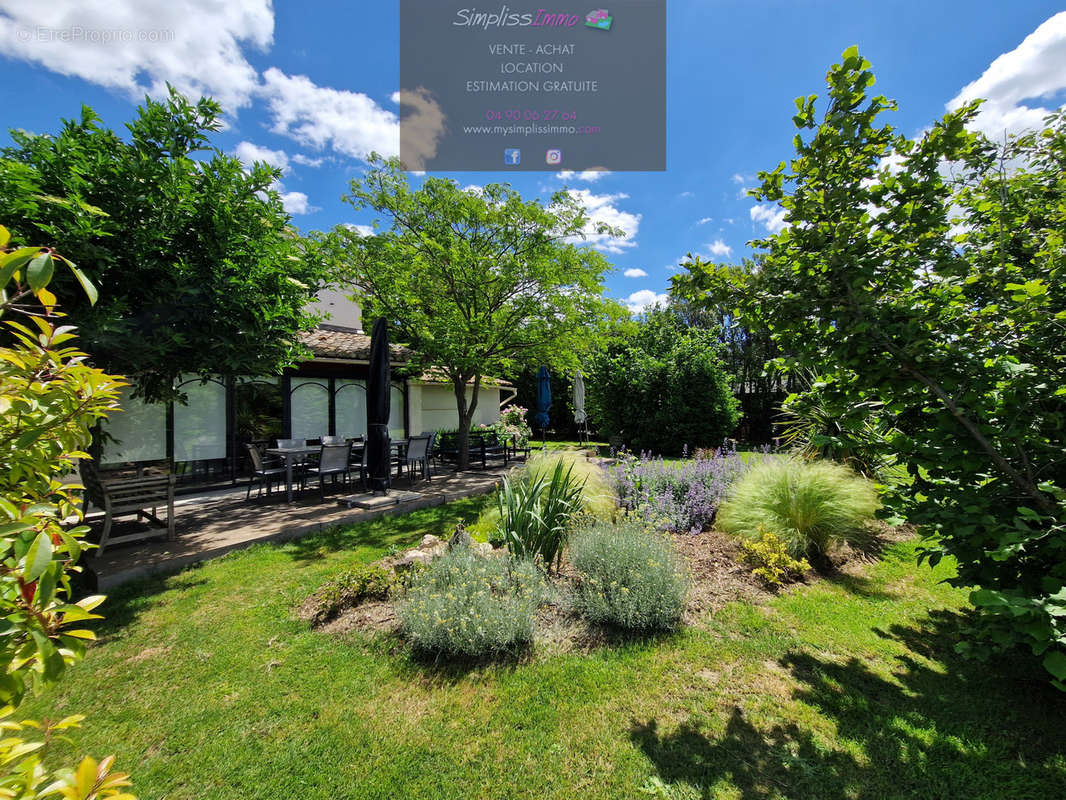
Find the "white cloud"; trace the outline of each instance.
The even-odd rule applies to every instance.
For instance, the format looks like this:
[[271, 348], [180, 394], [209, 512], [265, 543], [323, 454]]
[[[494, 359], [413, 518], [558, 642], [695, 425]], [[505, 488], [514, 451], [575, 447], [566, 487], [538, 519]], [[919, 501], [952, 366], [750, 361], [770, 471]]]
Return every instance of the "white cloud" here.
[[696, 225], [702, 225], [707, 224], [713, 221], [713, 217], [703, 217], [697, 221]]
[[[292, 191], [294, 192], [281, 192], [280, 194], [284, 209], [288, 213], [292, 215], [300, 215], [312, 213], [321, 209], [310, 205], [308, 197], [305, 193]], [[279, 183], [279, 191], [282, 188]]]
[[273, 120], [272, 131], [319, 150], [328, 147], [342, 154], [362, 160], [374, 151], [390, 157], [399, 153], [399, 131], [397, 114], [382, 108], [365, 94], [318, 86], [305, 76], [290, 76], [271, 66], [264, 74], [264, 92]]
[[628, 278], [638, 278], [647, 277], [648, 273], [642, 269], [638, 268], [631, 268], [625, 270], [623, 274]]
[[245, 166], [250, 167], [256, 162], [264, 162], [281, 170], [283, 174], [289, 171], [289, 157], [283, 150], [274, 150], [246, 141], [242, 141], [235, 147], [235, 155]]
[[682, 192], [677, 196], [680, 198], [688, 198], [694, 196], [694, 192], [690, 191], [687, 190]]
[[741, 185], [745, 182], [744, 176], [738, 173], [734, 173], [732, 177], [732, 181], [736, 184]]
[[349, 230], [354, 232], [364, 237], [377, 235], [373, 227], [368, 225], [360, 224], [344, 223], [343, 226]]
[[995, 141], [1001, 141], [1005, 132], [1014, 133], [1041, 126], [1043, 118], [1052, 110], [1037, 104], [1037, 100], [1049, 100], [1066, 88], [1066, 11], [1054, 15], [1039, 26], [1014, 49], [997, 57], [978, 79], [965, 86], [946, 106], [950, 111], [975, 98], [986, 98], [974, 125]]
[[313, 158], [300, 153], [296, 153], [291, 158], [292, 162], [309, 167], [316, 168], [320, 166], [324, 163], [325, 159], [321, 157]]
[[785, 209], [775, 205], [765, 204], [753, 206], [750, 210], [750, 215], [752, 222], [760, 224], [771, 234], [775, 234], [784, 229], [787, 225], [784, 219], [786, 213]]
[[720, 239], [718, 239], [707, 245], [709, 251], [712, 255], [728, 257], [732, 252], [732, 248], [726, 244]]
[[264, 51], [273, 43], [274, 17], [271, 0], [187, 0], [177, 3], [119, 0], [4, 0], [0, 24], [0, 52], [7, 56], [33, 62], [62, 75], [71, 76], [126, 93], [135, 101], [147, 94], [157, 97], [165, 95], [167, 81], [190, 96], [211, 95], [230, 113], [249, 104], [258, 83], [257, 72], [241, 51], [245, 45]]
[[630, 294], [623, 302], [632, 314], [637, 314], [642, 313], [656, 305], [666, 306], [669, 302], [669, 295], [657, 293], [649, 289], [643, 289]]
[[[575, 237], [570, 240], [574, 244], [586, 243], [599, 250], [610, 253], [619, 253], [636, 246], [636, 237], [642, 215], [621, 210], [615, 204], [620, 200], [627, 199], [629, 195], [622, 193], [597, 195], [586, 189], [572, 189], [567, 192], [585, 207], [589, 220], [584, 237]], [[597, 233], [595, 226], [599, 223], [604, 223], [613, 228], [618, 228], [624, 233], [624, 237], [603, 233]]]
[[579, 172], [565, 170], [557, 173], [556, 178], [564, 181], [574, 179], [587, 182], [594, 182], [612, 173], [610, 171], [602, 169], [593, 169]]

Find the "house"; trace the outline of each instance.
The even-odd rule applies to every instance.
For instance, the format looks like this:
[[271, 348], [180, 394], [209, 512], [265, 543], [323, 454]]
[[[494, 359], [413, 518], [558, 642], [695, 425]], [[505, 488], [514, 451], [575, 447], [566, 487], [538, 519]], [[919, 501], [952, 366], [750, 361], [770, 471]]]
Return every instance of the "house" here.
[[[181, 484], [199, 486], [233, 481], [249, 470], [245, 444], [271, 447], [278, 438], [314, 440], [324, 435], [361, 436], [366, 435], [366, 382], [369, 368], [370, 338], [363, 330], [358, 306], [334, 290], [324, 290], [313, 307], [330, 315], [327, 321], [301, 339], [314, 356], [277, 376], [218, 377], [202, 382], [197, 376], [178, 380], [178, 387], [187, 397], [187, 403], [148, 404], [129, 397], [122, 398], [123, 412], [107, 420], [100, 462], [106, 467], [164, 461], [172, 462]], [[430, 372], [414, 378], [401, 376], [402, 370], [396, 369], [391, 394], [390, 434], [394, 439], [459, 426], [453, 386]], [[506, 381], [490, 380], [481, 386], [474, 425], [497, 422], [501, 409], [516, 393]], [[408, 349], [395, 345], [391, 347], [393, 364], [399, 368], [410, 360]]]

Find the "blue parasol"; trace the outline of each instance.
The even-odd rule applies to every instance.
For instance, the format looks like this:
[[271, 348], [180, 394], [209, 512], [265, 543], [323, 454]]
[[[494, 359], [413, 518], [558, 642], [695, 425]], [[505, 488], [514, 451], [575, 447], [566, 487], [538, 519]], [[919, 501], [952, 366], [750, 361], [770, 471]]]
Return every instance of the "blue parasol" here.
[[546, 367], [542, 366], [538, 369], [537, 380], [536, 403], [536, 412], [534, 416], [534, 424], [542, 429], [542, 440], [550, 421], [548, 413], [551, 407], [552, 399], [550, 375]]

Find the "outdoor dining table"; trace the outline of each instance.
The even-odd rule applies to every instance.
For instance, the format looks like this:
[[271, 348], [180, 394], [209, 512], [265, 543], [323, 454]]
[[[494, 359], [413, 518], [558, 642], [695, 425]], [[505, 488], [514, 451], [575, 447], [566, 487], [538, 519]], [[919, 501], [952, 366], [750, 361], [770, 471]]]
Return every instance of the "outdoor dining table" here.
[[293, 502], [292, 489], [293, 466], [297, 461], [306, 459], [310, 456], [319, 454], [321, 450], [321, 445], [313, 446], [291, 447], [282, 448], [278, 447], [265, 449], [268, 455], [277, 456], [284, 460], [286, 473], [286, 498], [288, 503]]
[[[321, 451], [321, 444], [312, 446], [292, 447], [277, 447], [265, 449], [266, 454], [279, 457], [284, 460], [286, 473], [286, 501], [290, 504], [293, 500], [293, 465], [314, 455], [318, 455]], [[394, 440], [390, 442], [392, 451], [397, 454], [403, 454], [408, 444], [406, 440]], [[353, 453], [361, 452], [363, 444], [352, 446]]]

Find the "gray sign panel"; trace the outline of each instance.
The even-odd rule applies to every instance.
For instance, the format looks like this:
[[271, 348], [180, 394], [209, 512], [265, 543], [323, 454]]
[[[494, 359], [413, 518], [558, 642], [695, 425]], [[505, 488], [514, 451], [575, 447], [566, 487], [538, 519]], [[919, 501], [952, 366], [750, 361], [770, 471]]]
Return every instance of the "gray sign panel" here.
[[604, 5], [577, 6], [570, 0], [546, 7], [533, 3], [475, 5], [468, 0], [401, 0], [401, 158], [410, 170], [665, 170], [665, 0], [610, 0]]

